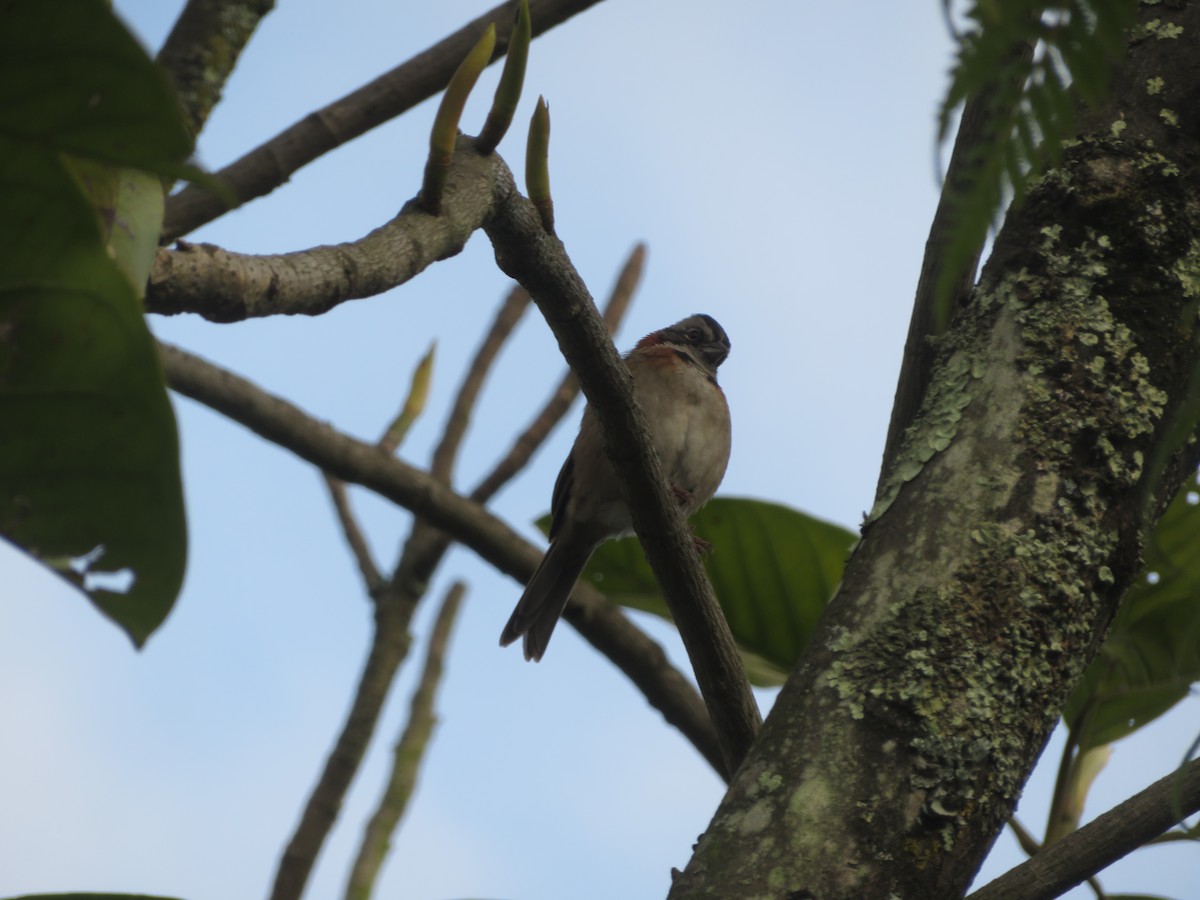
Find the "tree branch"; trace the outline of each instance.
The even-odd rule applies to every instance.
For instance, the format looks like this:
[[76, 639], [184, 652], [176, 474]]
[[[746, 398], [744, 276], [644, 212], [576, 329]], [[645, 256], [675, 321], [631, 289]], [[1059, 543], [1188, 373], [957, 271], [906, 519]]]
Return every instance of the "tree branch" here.
[[190, 133], [194, 136], [201, 132], [211, 111], [220, 101], [225, 84], [250, 38], [264, 16], [274, 8], [274, 0], [188, 0], [157, 56], [157, 61], [166, 71], [173, 83]]
[[632, 379], [604, 328], [591, 297], [559, 240], [545, 231], [538, 213], [530, 201], [513, 191], [484, 226], [494, 246], [498, 266], [525, 286], [545, 316], [602, 426], [606, 450], [618, 474], [635, 527], [680, 632], [721, 743], [727, 774], [734, 773], [755, 737], [761, 721], [739, 653], [704, 570], [685, 520], [671, 494], [650, 438], [644, 414], [633, 393]]
[[[298, 900], [326, 835], [336, 820], [344, 797], [359, 767], [398, 668], [407, 654], [411, 639], [406, 628], [390, 627], [389, 618], [395, 615], [395, 607], [380, 596], [375, 604], [376, 626], [373, 633], [371, 647], [347, 719], [332, 748], [291, 840], [285, 849], [272, 887], [271, 900]], [[380, 593], [386, 593], [391, 587], [384, 584]]]
[[[160, 355], [171, 388], [206, 405], [340, 479], [363, 486], [429, 520], [504, 573], [524, 584], [542, 557], [541, 551], [483, 508], [375, 446], [351, 438], [241, 378], [174, 347], [159, 342]], [[637, 628], [598, 591], [579, 584], [564, 616], [582, 635], [615, 663], [674, 727], [678, 728], [719, 772], [723, 770], [715, 733], [702, 702], [688, 680], [670, 665], [661, 647]]]
[[396, 217], [357, 241], [277, 255], [237, 254], [209, 244], [180, 243], [177, 250], [158, 249], [145, 297], [146, 311], [160, 314], [197, 313], [214, 322], [232, 322], [254, 317], [283, 314], [318, 315], [347, 300], [373, 296], [406, 282], [435, 262], [457, 254], [500, 202], [515, 189], [510, 171], [498, 156], [482, 157], [473, 152], [456, 152], [447, 175], [446, 198], [441, 215], [434, 217], [420, 209], [415, 200], [407, 202]]
[[393, 763], [388, 784], [368, 824], [356, 859], [353, 865], [345, 895], [348, 900], [366, 900], [371, 894], [376, 879], [390, 846], [391, 839], [414, 791], [418, 772], [431, 738], [436, 721], [434, 706], [437, 690], [441, 680], [451, 631], [465, 591], [464, 583], [455, 581], [444, 599], [433, 627], [420, 680], [411, 700], [409, 719], [394, 750]]
[[[215, 174], [238, 201], [230, 208], [217, 195], [192, 185], [167, 200], [162, 242], [167, 244], [254, 198], [265, 195], [287, 181], [300, 168], [324, 154], [400, 114], [443, 89], [460, 62], [489, 23], [497, 23], [496, 60], [506, 52], [516, 4], [505, 1], [425, 51], [364, 86], [300, 120]], [[530, 0], [532, 32], [535, 37], [595, 4], [599, 0]]]
[[1188, 764], [1183, 770], [1166, 776], [1083, 827], [1041, 850], [1038, 854], [968, 896], [968, 900], [1048, 900], [1058, 896], [1166, 831], [1200, 809], [1200, 759]]
[[374, 598], [375, 593], [384, 585], [384, 579], [374, 561], [367, 543], [351, 508], [344, 483], [326, 473], [322, 474], [334, 505], [336, 514], [348, 545], [358, 565], [360, 573], [369, 594]]
[[[377, 726], [384, 702], [411, 643], [409, 635], [412, 619], [437, 562], [431, 563], [428, 572], [413, 573], [406, 557], [386, 581], [375, 570], [345, 499], [343, 483], [326, 472], [325, 477], [333, 492], [337, 511], [376, 608], [374, 647], [400, 647], [402, 651], [378, 665], [368, 665], [355, 690], [351, 716], [337, 737], [330, 759], [311, 792], [275, 876], [272, 900], [296, 900], [300, 897]], [[529, 300], [518, 286], [501, 307], [473, 361], [457, 397], [441, 441], [433, 456], [436, 470], [430, 477], [447, 485], [456, 454], [479, 391], [498, 352]], [[446, 539], [417, 515], [405, 550], [423, 535]], [[389, 441], [394, 429], [389, 428], [377, 446], [392, 454], [403, 435]], [[371, 877], [356, 890], [368, 894]]]

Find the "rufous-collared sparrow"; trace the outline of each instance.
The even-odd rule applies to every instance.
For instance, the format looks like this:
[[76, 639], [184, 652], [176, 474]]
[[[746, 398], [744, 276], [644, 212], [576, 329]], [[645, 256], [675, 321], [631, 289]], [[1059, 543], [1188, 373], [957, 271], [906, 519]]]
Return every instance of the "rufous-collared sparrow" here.
[[[715, 375], [731, 348], [723, 328], [709, 315], [697, 314], [643, 337], [625, 358], [665, 474], [686, 516], [691, 516], [712, 498], [725, 472], [730, 455], [731, 429], [728, 405]], [[631, 517], [621, 494], [617, 477], [603, 449], [600, 427], [589, 406], [584, 412], [579, 433], [553, 488], [549, 549], [530, 580], [499, 640], [503, 647], [522, 637], [525, 659], [540, 660], [578, 578], [595, 549], [606, 540], [632, 533]]]

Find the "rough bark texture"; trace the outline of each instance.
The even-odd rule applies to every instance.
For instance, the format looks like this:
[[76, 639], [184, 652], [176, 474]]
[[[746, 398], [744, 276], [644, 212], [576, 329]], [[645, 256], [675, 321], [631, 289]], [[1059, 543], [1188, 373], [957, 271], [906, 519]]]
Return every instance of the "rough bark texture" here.
[[1197, 300], [1200, 295], [1200, 10], [1195, 2], [1147, 6], [1110, 101], [1007, 220], [978, 288], [943, 339], [925, 403], [890, 465], [884, 489], [845, 574], [842, 587], [670, 897], [681, 898], [950, 898], [962, 895], [1013, 806], [1071, 688], [1098, 647], [1126, 587], [1139, 569], [1143, 531], [1196, 459], [1195, 440], [1171, 444], [1197, 358]]
[[212, 110], [220, 101], [224, 87], [248, 41], [262, 20], [274, 8], [274, 0], [188, 0], [157, 57], [172, 80], [190, 133], [194, 136], [202, 130]]
[[433, 263], [459, 253], [500, 201], [514, 190], [511, 174], [498, 156], [483, 157], [472, 153], [456, 153], [447, 176], [447, 191], [454, 193], [455, 202], [446, 206], [442, 215], [432, 216], [422, 210], [416, 200], [409, 200], [392, 220], [356, 241], [276, 255], [251, 255], [231, 252], [210, 244], [196, 244], [180, 241], [177, 249], [158, 249], [144, 299], [147, 312], [162, 314], [197, 313], [215, 322], [230, 322], [270, 315], [321, 315], [346, 300], [375, 296], [411, 279]]

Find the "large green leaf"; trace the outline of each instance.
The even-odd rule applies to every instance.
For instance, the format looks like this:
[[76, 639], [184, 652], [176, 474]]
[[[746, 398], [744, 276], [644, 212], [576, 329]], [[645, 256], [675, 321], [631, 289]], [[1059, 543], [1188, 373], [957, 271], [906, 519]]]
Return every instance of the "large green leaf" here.
[[0, 0], [0, 124], [0, 135], [25, 143], [115, 164], [170, 174], [180, 173], [192, 146], [166, 75], [157, 67], [103, 0]]
[[1067, 704], [1064, 717], [1082, 751], [1126, 736], [1164, 713], [1187, 695], [1190, 685], [1200, 680], [1200, 494], [1193, 480], [1174, 500], [1159, 523], [1147, 547], [1145, 572], [1126, 596], [1105, 643]]
[[[846, 529], [777, 504], [742, 498], [716, 498], [692, 519], [696, 535], [713, 544], [713, 552], [705, 558], [705, 566], [735, 638], [745, 653], [751, 677], [757, 684], [780, 684], [802, 651], [821, 612], [840, 579], [848, 551], [858, 537]], [[601, 545], [585, 570], [583, 578], [618, 603], [669, 618], [669, 612], [636, 537]]]
[[0, 208], [0, 433], [0, 533], [79, 587], [140, 646], [166, 616], [181, 586], [187, 551], [175, 423], [151, 336], [142, 317], [139, 299], [161, 220], [162, 189], [154, 177], [130, 170], [130, 165], [164, 172], [179, 168], [189, 144], [176, 106], [160, 72], [100, 0], [0, 0]]

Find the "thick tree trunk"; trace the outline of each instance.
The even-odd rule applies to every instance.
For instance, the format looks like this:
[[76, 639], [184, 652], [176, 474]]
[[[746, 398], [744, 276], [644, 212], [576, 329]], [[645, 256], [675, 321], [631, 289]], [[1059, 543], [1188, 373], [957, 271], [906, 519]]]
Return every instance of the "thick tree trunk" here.
[[921, 412], [889, 467], [885, 490], [810, 649], [791, 677], [671, 897], [690, 898], [948, 898], [961, 896], [1008, 815], [1072, 688], [1101, 641], [1123, 592], [1140, 566], [1142, 535], [1197, 458], [1186, 404], [1188, 379], [1198, 363], [1197, 303], [1200, 283], [1200, 3], [1142, 6], [1140, 26], [1105, 109], [1089, 116], [1081, 137], [1008, 218], [976, 291], [939, 344], [938, 363]]

